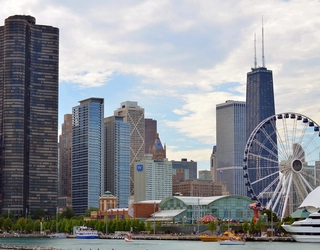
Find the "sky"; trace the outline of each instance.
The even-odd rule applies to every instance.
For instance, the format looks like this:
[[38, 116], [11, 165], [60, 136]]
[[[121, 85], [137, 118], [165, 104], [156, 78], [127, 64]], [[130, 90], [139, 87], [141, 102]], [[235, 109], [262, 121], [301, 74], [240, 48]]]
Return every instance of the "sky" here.
[[162, 142], [167, 148], [167, 159], [172, 160], [188, 159], [198, 162], [198, 170], [209, 170], [212, 149], [216, 142], [216, 105], [229, 100], [245, 101], [246, 83], [246, 76], [254, 65], [254, 37], [256, 33], [256, 52], [258, 66], [262, 66], [262, 18], [264, 29], [264, 44], [265, 66], [273, 72], [276, 113], [293, 112], [307, 116], [319, 124], [320, 120], [319, 92], [320, 78], [320, 0], [270, 0], [266, 1], [254, 0], [113, 0], [1, 0], [0, 17], [0, 25], [4, 25], [4, 20], [11, 15], [30, 15], [36, 17], [36, 24], [58, 27], [60, 31], [59, 80], [59, 132], [65, 114], [72, 112], [72, 107], [77, 106], [81, 100], [92, 97], [104, 98], [105, 106], [105, 117], [112, 116], [115, 110], [120, 107], [121, 102], [136, 101], [140, 107], [145, 108], [145, 117], [157, 120], [158, 133]]

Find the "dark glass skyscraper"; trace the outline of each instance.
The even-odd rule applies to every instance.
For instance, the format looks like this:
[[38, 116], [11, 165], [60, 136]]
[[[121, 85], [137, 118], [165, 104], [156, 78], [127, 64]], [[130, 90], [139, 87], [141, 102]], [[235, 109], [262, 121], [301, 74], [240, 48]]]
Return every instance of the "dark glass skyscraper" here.
[[258, 68], [252, 68], [252, 71], [247, 73], [247, 79], [246, 102], [246, 136], [248, 138], [256, 126], [262, 121], [266, 118], [275, 114], [274, 92], [273, 87], [273, 78], [272, 71], [264, 67], [260, 67]]
[[35, 210], [43, 209], [49, 213], [55, 214], [57, 203], [57, 184], [58, 146], [57, 142], [58, 132], [58, 80], [59, 46], [59, 29], [51, 26], [37, 25], [34, 17], [22, 15], [9, 16], [5, 21], [5, 25], [0, 27], [0, 206], [1, 212], [9, 211], [19, 216], [24, 216]]
[[[274, 92], [273, 87], [273, 78], [272, 71], [267, 69], [266, 67], [260, 67], [256, 68], [252, 68], [251, 72], [247, 73], [246, 107], [246, 137], [249, 138], [252, 132], [257, 126], [261, 122], [265, 119], [275, 114]], [[253, 154], [260, 155], [258, 160], [247, 159], [248, 168], [252, 169], [253, 167], [257, 171], [251, 171], [252, 175], [248, 177], [252, 182], [260, 178], [260, 176], [267, 176], [268, 174], [276, 171], [271, 170], [277, 166], [276, 162], [277, 148], [276, 149], [277, 141], [277, 137], [275, 133], [275, 127], [270, 123], [266, 123], [265, 128], [266, 134], [262, 133], [257, 134], [255, 139], [261, 143], [256, 143], [254, 147], [251, 149]], [[255, 185], [255, 195], [257, 195], [273, 181], [276, 176], [272, 175]], [[270, 163], [270, 161], [266, 161], [263, 159], [269, 159], [272, 158], [275, 163], [271, 166], [265, 164]], [[260, 197], [260, 200], [265, 199], [265, 202], [269, 197]], [[261, 174], [264, 170], [266, 174]], [[270, 138], [266, 140], [267, 137]]]

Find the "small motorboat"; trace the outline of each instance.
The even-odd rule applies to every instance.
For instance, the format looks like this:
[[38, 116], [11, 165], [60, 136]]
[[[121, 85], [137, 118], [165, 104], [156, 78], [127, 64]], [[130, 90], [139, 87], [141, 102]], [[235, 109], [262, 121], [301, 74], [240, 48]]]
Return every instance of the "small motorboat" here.
[[134, 242], [134, 239], [133, 241], [132, 236], [133, 235], [129, 234], [125, 237], [125, 242]]

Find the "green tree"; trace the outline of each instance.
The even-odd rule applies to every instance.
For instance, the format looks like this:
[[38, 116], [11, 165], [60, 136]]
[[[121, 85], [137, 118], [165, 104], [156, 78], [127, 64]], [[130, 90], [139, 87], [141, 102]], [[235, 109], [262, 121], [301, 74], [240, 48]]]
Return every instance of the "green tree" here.
[[28, 216], [26, 223], [26, 226], [25, 231], [28, 233], [32, 233], [34, 230], [34, 222], [31, 217], [32, 216]]
[[138, 231], [146, 231], [147, 229], [146, 228], [146, 224], [142, 221], [137, 220], [137, 227]]
[[64, 230], [63, 228], [62, 232], [71, 233], [73, 231], [72, 224], [70, 220], [66, 220], [66, 223], [64, 225]]
[[39, 232], [40, 232], [40, 223], [41, 225], [40, 219], [37, 219], [34, 223], [34, 231]]
[[153, 228], [151, 222], [146, 222], [146, 227], [145, 225], [146, 231], [151, 232]]
[[281, 230], [284, 234], [285, 233], [287, 232], [283, 229], [282, 225], [285, 224], [291, 224], [295, 221], [294, 218], [293, 219], [290, 215], [285, 217], [284, 217], [281, 221], [277, 223], [277, 229]]
[[228, 226], [227, 223], [223, 222], [220, 224], [220, 229], [221, 233], [222, 233], [228, 230]]
[[10, 218], [6, 218], [4, 221], [3, 228], [5, 231], [10, 231], [12, 229], [13, 225], [13, 223], [11, 219]]
[[156, 231], [159, 231], [160, 230], [162, 226], [161, 222], [157, 221], [159, 222], [156, 222], [156, 228], [155, 226]]
[[243, 232], [247, 234], [248, 233], [250, 229], [250, 225], [247, 220], [242, 224], [242, 228]]
[[0, 229], [3, 228], [4, 220], [6, 220], [2, 217], [0, 217]]
[[261, 233], [262, 229], [264, 228], [264, 224], [261, 218], [260, 217], [256, 223], [255, 228], [255, 230], [260, 233]]
[[21, 217], [23, 218], [19, 218], [17, 222], [18, 226], [19, 226], [19, 230], [25, 232], [27, 222], [26, 224], [26, 222], [25, 218]]
[[208, 230], [211, 231], [211, 235], [213, 235], [213, 232], [216, 231], [217, 227], [216, 223], [214, 222], [216, 221], [211, 221], [208, 225]]
[[252, 219], [249, 225], [249, 232], [251, 233], [256, 231], [256, 227], [254, 226], [256, 226], [254, 220], [255, 219]]

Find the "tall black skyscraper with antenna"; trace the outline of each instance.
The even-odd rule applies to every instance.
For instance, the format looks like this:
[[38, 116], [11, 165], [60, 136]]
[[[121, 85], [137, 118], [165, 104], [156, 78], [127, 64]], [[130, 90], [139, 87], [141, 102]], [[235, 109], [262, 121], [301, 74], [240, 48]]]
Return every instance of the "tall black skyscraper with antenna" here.
[[[275, 108], [273, 84], [273, 78], [272, 71], [267, 69], [265, 65], [264, 50], [264, 36], [263, 23], [262, 26], [262, 67], [257, 66], [256, 51], [256, 37], [254, 37], [254, 67], [247, 74], [246, 103], [246, 137], [249, 138], [252, 132], [260, 122], [269, 117], [275, 115]], [[260, 178], [261, 172], [266, 171], [270, 172], [277, 164], [273, 166], [266, 166], [266, 162], [263, 157], [272, 158], [276, 161], [277, 150], [275, 146], [277, 145], [277, 137], [275, 133], [275, 127], [270, 123], [266, 129], [268, 135], [261, 133], [256, 136], [255, 140], [259, 140], [261, 146], [252, 149], [257, 155], [261, 155], [260, 159], [257, 161], [248, 160], [248, 168], [253, 168], [257, 169], [255, 176], [249, 176], [250, 180], [256, 180]], [[266, 186], [270, 184], [275, 177], [270, 174], [270, 178], [266, 178], [265, 180], [260, 182], [259, 186], [254, 189], [257, 196]], [[269, 135], [271, 139], [267, 140], [266, 139]], [[267, 176], [265, 174], [261, 176]], [[261, 201], [262, 197], [259, 197]]]

